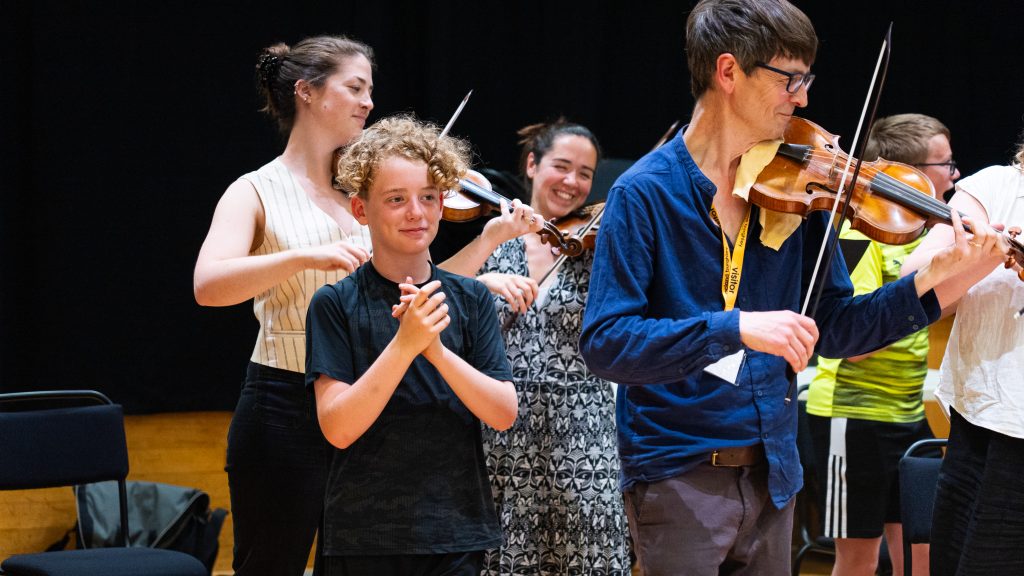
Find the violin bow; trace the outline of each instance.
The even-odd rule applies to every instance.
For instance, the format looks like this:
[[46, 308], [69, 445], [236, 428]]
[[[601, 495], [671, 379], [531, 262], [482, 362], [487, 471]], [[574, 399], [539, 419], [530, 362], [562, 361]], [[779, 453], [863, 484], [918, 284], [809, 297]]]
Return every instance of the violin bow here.
[[439, 139], [444, 138], [450, 130], [468, 102], [473, 91], [472, 88], [463, 99], [457, 108], [454, 113], [438, 136]]
[[672, 137], [678, 129], [681, 121], [677, 118], [669, 128], [655, 144], [651, 151], [658, 149]]
[[[869, 135], [875, 119], [887, 72], [891, 48], [892, 23], [890, 23], [878, 58], [851, 147], [852, 155], [848, 155], [847, 162], [844, 168], [837, 195], [830, 214], [830, 223], [817, 258], [801, 313], [806, 315], [811, 294], [816, 292], [813, 306], [809, 315], [815, 315], [820, 300], [821, 290], [814, 289], [823, 257], [828, 246], [825, 268], [830, 268], [839, 244], [839, 234], [842, 224], [849, 215], [849, 208], [853, 190], [863, 163], [863, 154], [868, 138], [861, 139], [862, 130]], [[829, 228], [835, 228], [835, 239], [830, 243]], [[839, 220], [835, 218], [840, 202], [842, 207]], [[849, 167], [855, 158], [857, 160], [851, 173]], [[870, 116], [865, 120], [869, 105], [871, 106]], [[844, 194], [847, 180], [851, 183]], [[823, 284], [824, 278], [819, 283]]]
[[[826, 270], [830, 269], [839, 245], [839, 235], [844, 221], [848, 218], [850, 203], [863, 161], [863, 154], [866, 146], [867, 138], [861, 139], [862, 130], [869, 135], [875, 119], [888, 68], [891, 51], [891, 37], [893, 24], [890, 22], [878, 57], [869, 88], [851, 146], [851, 154], [847, 156], [847, 160], [829, 218], [829, 224], [825, 230], [825, 235], [814, 266], [808, 289], [801, 311], [801, 315], [808, 315], [808, 306], [814, 293], [814, 303], [810, 310], [809, 316], [813, 317], [819, 305], [822, 287], [815, 284], [824, 284], [824, 275], [819, 281], [817, 277], [824, 257]], [[785, 399], [786, 406], [791, 403], [795, 388], [796, 378], [795, 373], [790, 375], [791, 368], [786, 370], [790, 380]], [[855, 158], [856, 162], [851, 174], [850, 165]], [[836, 212], [840, 212], [840, 219], [836, 219]], [[830, 232], [834, 227], [834, 240]], [[846, 183], [849, 179], [850, 184], [847, 190]], [[870, 105], [870, 115], [866, 114]], [[838, 210], [841, 203], [842, 209]]]

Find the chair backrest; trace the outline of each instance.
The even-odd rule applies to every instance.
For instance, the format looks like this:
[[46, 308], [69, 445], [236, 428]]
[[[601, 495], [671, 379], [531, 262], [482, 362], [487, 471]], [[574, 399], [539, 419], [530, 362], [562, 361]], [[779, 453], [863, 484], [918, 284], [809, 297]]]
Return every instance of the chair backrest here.
[[[0, 490], [10, 490], [57, 487], [111, 480], [118, 480], [122, 494], [129, 467], [122, 408], [101, 394], [90, 391], [50, 391], [43, 392], [0, 394], [0, 452], [3, 456], [0, 468]], [[122, 532], [127, 543], [126, 498], [122, 497]], [[73, 405], [85, 403], [95, 404], [99, 405]], [[51, 407], [55, 403], [61, 407]]]
[[[934, 455], [939, 447], [946, 445], [947, 439], [931, 439], [915, 442], [906, 452], [899, 462], [900, 507], [903, 537], [904, 561], [905, 574], [912, 574], [911, 544], [929, 543], [930, 539], [933, 510], [937, 483], [942, 460]], [[932, 452], [933, 456], [915, 456], [925, 452]]]
[[636, 162], [634, 159], [620, 158], [604, 158], [598, 165], [593, 181], [590, 194], [587, 200], [587, 204], [591, 204], [605, 201], [610, 189], [621, 174], [627, 170]]

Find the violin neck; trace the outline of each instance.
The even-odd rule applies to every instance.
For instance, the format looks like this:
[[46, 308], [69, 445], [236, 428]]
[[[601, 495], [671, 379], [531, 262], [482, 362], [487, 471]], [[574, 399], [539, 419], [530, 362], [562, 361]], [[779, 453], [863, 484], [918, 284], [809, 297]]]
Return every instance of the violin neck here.
[[[880, 172], [881, 178], [876, 178], [871, 185], [872, 190], [886, 198], [898, 203], [928, 217], [944, 223], [952, 224], [952, 208], [943, 202], [919, 192], [903, 183]], [[1010, 245], [1015, 253], [1024, 255], [1024, 244], [1003, 231], [1002, 235]], [[962, 224], [967, 233], [973, 233], [972, 227], [968, 224]], [[891, 181], [902, 188], [897, 190], [887, 181]], [[958, 211], [961, 218], [967, 216]]]
[[471, 181], [466, 179], [460, 179], [460, 186], [464, 192], [471, 195], [481, 201], [492, 205], [496, 207], [500, 206], [500, 202], [503, 201], [510, 205], [512, 201], [491, 190], [486, 189]]
[[945, 203], [918, 190], [880, 171], [872, 181], [870, 186], [873, 192], [884, 198], [907, 208], [927, 218], [947, 223], [951, 223], [951, 209]]

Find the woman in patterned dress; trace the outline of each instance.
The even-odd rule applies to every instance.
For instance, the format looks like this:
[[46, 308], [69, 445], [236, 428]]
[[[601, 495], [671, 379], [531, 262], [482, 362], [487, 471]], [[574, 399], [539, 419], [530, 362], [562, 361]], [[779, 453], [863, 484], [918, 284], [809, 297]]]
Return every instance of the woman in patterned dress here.
[[[504, 535], [503, 547], [488, 554], [484, 574], [596, 574], [607, 575], [630, 574], [628, 531], [622, 498], [616, 484], [619, 470], [611, 384], [592, 375], [583, 363], [577, 345], [588, 288], [593, 251], [568, 260], [538, 285], [557, 257], [537, 235], [528, 235], [503, 243], [486, 262], [479, 278], [495, 293], [499, 316], [506, 330], [505, 341], [519, 397], [519, 416], [512, 429], [504, 432], [484, 431], [484, 443], [493, 490]], [[532, 126], [522, 129], [522, 167], [534, 211], [547, 219], [564, 217], [580, 208], [587, 199], [600, 153], [598, 141], [586, 127], [560, 121], [553, 124]]]

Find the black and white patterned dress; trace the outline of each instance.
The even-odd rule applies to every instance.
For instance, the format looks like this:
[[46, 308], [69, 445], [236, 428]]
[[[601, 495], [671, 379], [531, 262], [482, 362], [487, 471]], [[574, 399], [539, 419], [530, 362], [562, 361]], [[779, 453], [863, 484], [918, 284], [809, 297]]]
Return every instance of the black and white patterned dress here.
[[[618, 489], [619, 466], [614, 415], [614, 398], [611, 384], [589, 373], [579, 353], [578, 344], [594, 252], [588, 251], [579, 257], [566, 260], [548, 289], [546, 300], [534, 304], [528, 313], [518, 317], [504, 337], [519, 399], [519, 415], [512, 429], [500, 433], [484, 427], [484, 449], [503, 534], [503, 546], [487, 554], [484, 575], [628, 575], [630, 571], [628, 530], [622, 496]], [[502, 244], [484, 265], [483, 271], [529, 275], [524, 242], [520, 237]], [[506, 327], [511, 311], [506, 300], [496, 297], [501, 324]]]

